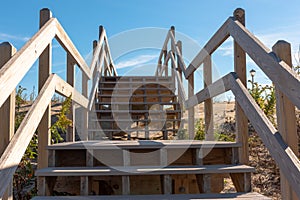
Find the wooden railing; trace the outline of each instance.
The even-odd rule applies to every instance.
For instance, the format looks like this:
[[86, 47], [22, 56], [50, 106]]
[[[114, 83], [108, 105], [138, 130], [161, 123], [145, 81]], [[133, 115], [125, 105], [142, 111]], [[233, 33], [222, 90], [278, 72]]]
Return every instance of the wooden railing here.
[[[204, 102], [206, 134], [209, 136], [212, 132], [212, 98], [225, 92], [231, 90], [235, 96], [236, 106], [237, 142], [241, 142], [243, 145], [239, 152], [240, 162], [247, 164], [249, 159], [248, 152], [248, 120], [249, 120], [268, 149], [281, 170], [281, 191], [283, 199], [293, 199], [300, 198], [300, 163], [297, 156], [298, 152], [297, 136], [295, 118], [295, 105], [300, 109], [300, 77], [291, 68], [290, 47], [288, 43], [284, 41], [280, 41], [275, 44], [272, 52], [251, 33], [245, 27], [245, 19], [244, 10], [236, 9], [233, 17], [229, 17], [221, 27], [200, 51], [187, 67], [186, 66], [183, 59], [180, 41], [176, 42], [175, 37], [175, 30], [173, 26], [168, 33], [160, 55], [156, 72], [156, 76], [168, 76], [168, 62], [171, 58], [171, 68], [178, 83], [182, 84], [181, 73], [189, 82], [189, 93], [188, 97], [180, 96], [189, 112], [189, 129], [190, 138], [193, 137], [194, 125], [193, 111], [194, 106]], [[279, 130], [277, 130], [256, 103], [246, 88], [246, 52], [275, 85], [277, 93], [277, 117]], [[230, 35], [234, 40], [234, 59], [235, 71], [212, 83], [211, 55]], [[204, 85], [204, 89], [193, 95], [194, 83], [194, 73], [198, 68], [203, 63]], [[182, 85], [179, 88], [179, 96], [184, 93]], [[169, 40], [171, 43], [171, 51], [167, 49]], [[288, 184], [284, 183], [286, 178]]]
[[[48, 167], [48, 158], [46, 146], [50, 144], [50, 135], [49, 128], [51, 125], [51, 100], [55, 92], [56, 92], [66, 97], [71, 96], [72, 100], [83, 108], [83, 130], [87, 132], [88, 120], [88, 110], [92, 105], [96, 91], [98, 82], [97, 81], [101, 75], [117, 75], [111, 56], [106, 34], [104, 29], [101, 25], [100, 30], [99, 40], [93, 42], [93, 46], [94, 52], [91, 67], [88, 66], [57, 19], [53, 18], [50, 10], [42, 9], [40, 15], [40, 30], [17, 52], [6, 62], [0, 70], [0, 107], [2, 108], [13, 94], [17, 86], [38, 58], [39, 60], [39, 94], [16, 132], [5, 149], [0, 159], [0, 199], [5, 198], [4, 194], [11, 184], [12, 177], [36, 129], [38, 129], [38, 139], [39, 143], [38, 150], [38, 168]], [[67, 80], [66, 82], [56, 75], [51, 73], [51, 43], [54, 38], [57, 40], [67, 53]], [[75, 82], [74, 71], [76, 63], [81, 70], [83, 75], [82, 80], [82, 91], [78, 92], [74, 87]], [[68, 133], [67, 141], [74, 141], [75, 128]], [[3, 43], [0, 47], [0, 51], [8, 49], [13, 49], [9, 43]], [[92, 89], [90, 95], [88, 95], [88, 80], [93, 80]], [[1, 130], [3, 136], [12, 132], [13, 126], [5, 130]], [[73, 107], [70, 118], [74, 119], [73, 123], [75, 123], [75, 114]], [[14, 124], [11, 119], [10, 123]], [[88, 139], [87, 135], [84, 139]]]

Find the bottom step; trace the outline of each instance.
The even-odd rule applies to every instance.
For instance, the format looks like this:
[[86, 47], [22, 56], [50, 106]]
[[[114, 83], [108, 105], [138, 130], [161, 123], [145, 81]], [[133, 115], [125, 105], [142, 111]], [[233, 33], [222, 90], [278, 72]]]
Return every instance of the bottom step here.
[[66, 200], [70, 199], [77, 200], [199, 200], [197, 199], [206, 200], [216, 199], [227, 200], [231, 200], [235, 199], [240, 200], [271, 200], [271, 198], [266, 197], [257, 193], [229, 193], [225, 194], [192, 194], [184, 195], [186, 194], [180, 195], [139, 195], [121, 196], [117, 195], [107, 196], [63, 196], [41, 197], [34, 197], [33, 200]]

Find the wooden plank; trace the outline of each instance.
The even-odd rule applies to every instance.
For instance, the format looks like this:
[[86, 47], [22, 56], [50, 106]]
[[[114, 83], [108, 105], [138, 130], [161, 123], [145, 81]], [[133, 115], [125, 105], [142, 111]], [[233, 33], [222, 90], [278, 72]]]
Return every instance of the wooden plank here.
[[85, 108], [87, 108], [89, 101], [88, 103], [88, 99], [81, 94], [74, 88], [58, 76], [56, 75], [54, 75], [55, 80], [56, 84], [55, 91], [61, 95], [67, 97], [71, 96], [73, 101], [80, 105], [81, 106]]
[[[26, 43], [1, 69], [0, 72], [0, 94], [1, 92], [0, 99], [0, 107], [5, 102], [8, 97], [15, 89], [19, 83], [23, 78], [37, 59], [52, 40], [55, 34], [55, 28], [56, 20], [52, 18]], [[18, 66], [22, 66], [21, 68]]]
[[204, 62], [205, 58], [213, 53], [229, 36], [228, 30], [228, 26], [230, 23], [231, 19], [227, 19], [225, 22], [211, 38], [206, 44], [195, 57], [189, 65], [184, 73], [185, 77], [188, 78], [193, 72], [197, 70], [200, 65]]
[[[244, 164], [248, 164], [249, 163], [248, 130], [248, 120], [238, 102], [236, 102], [235, 109], [236, 131], [237, 141], [243, 144], [242, 145], [242, 146], [239, 150], [239, 162]], [[241, 82], [246, 86], [247, 85], [246, 74], [246, 55], [244, 51], [237, 42], [237, 41], [234, 40], [234, 69]], [[233, 14], [235, 19], [239, 21], [241, 24], [245, 25], [245, 11], [239, 8], [235, 10]]]
[[112, 149], [110, 150], [119, 149], [159, 149], [163, 148], [168, 149], [188, 149], [186, 148], [195, 149], [228, 148], [236, 148], [241, 147], [241, 144], [233, 142], [211, 141], [186, 140], [171, 140], [147, 141], [143, 141], [138, 141], [80, 141], [73, 143], [65, 142], [67, 143], [60, 143], [51, 145], [46, 148], [49, 149], [57, 150], [78, 149]]
[[[48, 166], [48, 151], [46, 150], [46, 146], [48, 146], [51, 142], [51, 134], [50, 130], [51, 124], [51, 102], [47, 102], [49, 103], [47, 108], [44, 113], [37, 130], [38, 134], [38, 169], [43, 168]], [[38, 86], [38, 89], [39, 93], [40, 93], [49, 76], [51, 75], [52, 71], [52, 48], [51, 41], [40, 56], [39, 59]], [[40, 28], [42, 28], [45, 24], [46, 22], [52, 18], [52, 14], [50, 10], [45, 8], [40, 11]]]
[[[82, 109], [82, 131], [80, 136], [81, 140], [87, 140], [89, 139], [88, 130], [88, 122], [89, 118], [88, 111], [88, 103], [86, 107], [85, 105]], [[84, 74], [82, 74], [82, 96], [84, 96], [87, 100], [88, 98], [88, 77]]]
[[230, 90], [230, 84], [231, 76], [233, 76], [229, 74], [227, 75], [226, 75], [220, 79], [209, 85], [205, 88], [189, 98], [186, 102], [186, 107], [188, 108], [193, 107], [207, 100], [223, 93]]
[[[0, 149], [0, 155], [3, 155], [2, 154], [9, 143], [14, 134], [15, 128], [15, 97], [16, 93], [14, 90], [4, 103], [0, 109], [0, 120], [1, 118], [0, 127], [1, 132]], [[2, 68], [5, 63], [16, 53], [16, 48], [8, 42], [5, 42], [0, 44], [0, 68]], [[11, 179], [11, 182], [7, 189], [6, 193], [2, 199], [5, 200], [12, 200], [13, 198], [13, 182]]]
[[124, 169], [123, 172], [125, 172], [122, 177], [122, 194], [125, 195], [130, 195], [130, 179], [127, 173], [127, 171], [125, 168], [126, 168], [130, 166], [130, 152], [126, 150], [123, 150], [123, 166], [125, 167]]
[[[204, 109], [205, 127], [205, 135], [206, 133], [205, 139], [208, 140], [214, 140], [214, 129], [213, 110], [213, 102], [212, 98], [210, 98], [204, 101]], [[207, 56], [205, 60], [204, 59], [203, 73], [204, 79], [203, 77], [204, 83], [204, 88], [206, 88], [210, 85], [212, 84], [212, 65], [211, 56]]]
[[50, 75], [50, 76], [44, 85], [37, 98], [29, 110], [15, 134], [8, 146], [2, 155], [0, 159], [0, 196], [4, 196], [3, 195], [6, 189], [9, 184], [8, 180], [12, 177], [18, 165], [21, 160], [24, 153], [37, 127], [50, 103], [55, 91], [55, 86], [54, 75]]
[[[297, 133], [296, 118], [295, 107], [293, 104], [279, 89], [275, 88], [276, 96], [276, 107], [277, 119], [278, 129], [287, 145], [291, 148], [296, 155], [298, 154], [298, 138]], [[292, 66], [291, 45], [285, 41], [278, 41], [272, 48], [273, 52], [281, 59], [290, 66]], [[284, 199], [297, 199], [296, 194], [292, 190], [284, 176], [281, 174], [280, 184], [282, 197]]]
[[[232, 200], [271, 200], [271, 198], [267, 197], [264, 196], [257, 193], [227, 193], [223, 194], [192, 194], [160, 195], [130, 195], [130, 197], [127, 196], [116, 195], [104, 196], [88, 196], [90, 197], [82, 196], [72, 196], [72, 199], [77, 200], [84, 200], [88, 198], [88, 199], [93, 200], [105, 199], [110, 200], [127, 200], [130, 198], [130, 200], [162, 200], [160, 199], [169, 200], [209, 200], [213, 199]], [[66, 200], [71, 198], [67, 196], [58, 196], [54, 197], [34, 197], [33, 200], [54, 200], [58, 198], [63, 200], [66, 199]]]
[[251, 33], [241, 24], [237, 21], [233, 21], [231, 18], [228, 31], [229, 30], [230, 34], [234, 39], [242, 48], [262, 70], [274, 83], [290, 100], [296, 106], [300, 109], [300, 92], [294, 92], [299, 90], [300, 84], [300, 79], [296, 72], [292, 70], [290, 66], [283, 61], [282, 61], [271, 51], [265, 46]]
[[88, 188], [89, 184], [89, 180], [87, 179], [90, 179], [86, 176], [82, 176], [81, 178], [80, 176], [80, 195], [82, 195], [87, 196], [89, 192], [89, 186]]
[[79, 52], [67, 34], [64, 29], [58, 21], [56, 23], [56, 35], [55, 37], [57, 40], [65, 50], [65, 51], [71, 55], [76, 62], [79, 67], [86, 76], [90, 79], [92, 78], [92, 73], [89, 67], [86, 63], [84, 59]]
[[[188, 131], [189, 139], [194, 139], [195, 133], [195, 120], [194, 111], [195, 113], [194, 107], [188, 107]], [[188, 81], [188, 98], [192, 98], [190, 97], [194, 96], [194, 74], [193, 74], [189, 76]]]
[[249, 93], [247, 89], [241, 82], [234, 73], [230, 73], [232, 74], [232, 85], [231, 87], [236, 99], [239, 103], [243, 109], [245, 113], [264, 143], [270, 152], [272, 156], [287, 179], [298, 196], [298, 199], [300, 196], [300, 161], [289, 146], [285, 143], [282, 137], [269, 120], [264, 113], [259, 107]]
[[[130, 166], [98, 167], [62, 167], [46, 168], [40, 169], [35, 172], [36, 176], [121, 176], [126, 177], [134, 175], [159, 175], [182, 174], [215, 174], [238, 173], [248, 173], [256, 171], [254, 168], [246, 165], [208, 165], [202, 166], [188, 165], [186, 166], [178, 165], [176, 166], [167, 166], [163, 168], [160, 166]], [[125, 189], [128, 187], [124, 184]]]
[[238, 192], [251, 192], [251, 182], [248, 181], [251, 180], [251, 173], [236, 173], [234, 174], [230, 174], [232, 180], [237, 191]]
[[[67, 78], [67, 82], [70, 86], [74, 87], [75, 85], [75, 66], [76, 62], [73, 58], [68, 52], [67, 54], [67, 72], [66, 76]], [[72, 119], [72, 126], [69, 126], [67, 132], [66, 137], [66, 141], [70, 142], [75, 141], [75, 124], [76, 126], [75, 117], [75, 107], [73, 103], [72, 102], [70, 109], [69, 108], [70, 112], [68, 115], [68, 117], [71, 121]]]

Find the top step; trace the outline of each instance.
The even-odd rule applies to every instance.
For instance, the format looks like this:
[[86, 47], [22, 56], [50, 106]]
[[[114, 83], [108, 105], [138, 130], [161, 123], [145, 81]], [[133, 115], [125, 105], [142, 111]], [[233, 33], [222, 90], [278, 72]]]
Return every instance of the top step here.
[[157, 140], [153, 141], [149, 140], [131, 141], [119, 141], [104, 140], [100, 141], [86, 141], [70, 142], [60, 143], [48, 146], [47, 149], [57, 150], [62, 149], [64, 150], [69, 149], [114, 149], [118, 148], [123, 149], [148, 149], [163, 148], [169, 149], [192, 148], [232, 148], [241, 147], [240, 143], [233, 142], [213, 141], [186, 140]]

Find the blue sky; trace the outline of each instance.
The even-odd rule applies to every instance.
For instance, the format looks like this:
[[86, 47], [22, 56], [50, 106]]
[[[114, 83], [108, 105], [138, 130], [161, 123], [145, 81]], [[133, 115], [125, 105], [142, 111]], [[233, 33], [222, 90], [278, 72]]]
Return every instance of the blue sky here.
[[[107, 31], [108, 37], [114, 41], [123, 33], [135, 29], [142, 29], [146, 27], [160, 28], [163, 33], [173, 24], [178, 32], [194, 41], [200, 47], [192, 51], [196, 54], [212, 35], [232, 13], [236, 8], [240, 7], [246, 9], [246, 27], [270, 48], [278, 39], [283, 39], [292, 43], [293, 55], [297, 52], [300, 41], [300, 17], [299, 13], [300, 5], [300, 0], [272, 0], [229, 0], [225, 1], [217, 0], [204, 1], [196, 0], [174, 1], [146, 0], [115, 0], [111, 1], [95, 0], [86, 1], [70, 0], [20, 0], [18, 1], [2, 1], [0, 16], [0, 42], [9, 41], [19, 50], [38, 30], [39, 18], [39, 10], [45, 7], [50, 8], [54, 16], [59, 20], [82, 55], [87, 58], [91, 51], [92, 41], [98, 38], [98, 26], [103, 25]], [[129, 40], [111, 46], [113, 56], [118, 58], [116, 62], [120, 68], [119, 72], [124, 73], [126, 65], [133, 67], [142, 64], [147, 65], [152, 62], [156, 62], [157, 49], [149, 48], [142, 53], [133, 51], [120, 55], [116, 46], [121, 45], [128, 45]], [[232, 43], [229, 39], [214, 55], [213, 60], [216, 70], [222, 75], [232, 71]], [[53, 59], [53, 71], [65, 77], [65, 54], [56, 42], [54, 42]], [[37, 71], [35, 64], [21, 84], [30, 91], [36, 83]], [[256, 80], [262, 83], [269, 83], [262, 73], [251, 60], [248, 60], [248, 71], [253, 68], [257, 71]], [[164, 40], [164, 34], [161, 39], [157, 39], [157, 43]], [[186, 47], [183, 43], [183, 52], [187, 52]], [[186, 58], [187, 64], [191, 58]]]

